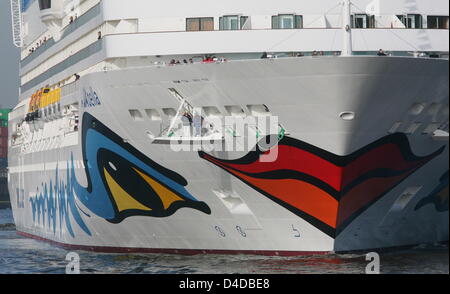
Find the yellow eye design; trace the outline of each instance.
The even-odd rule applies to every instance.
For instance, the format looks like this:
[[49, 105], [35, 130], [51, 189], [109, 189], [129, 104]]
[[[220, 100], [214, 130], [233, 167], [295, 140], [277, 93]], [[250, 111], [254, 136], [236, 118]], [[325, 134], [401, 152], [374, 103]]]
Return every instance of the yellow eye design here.
[[134, 168], [133, 168], [153, 189], [160, 198], [163, 203], [164, 207], [164, 209], [168, 209], [174, 202], [179, 201], [183, 201], [185, 200], [178, 196], [174, 193], [151, 178], [138, 170]]
[[[115, 202], [117, 206], [118, 211], [121, 212], [129, 210], [133, 210], [152, 211], [152, 208], [148, 207], [136, 200], [137, 197], [133, 197], [126, 191], [120, 185], [111, 175], [105, 167], [104, 169], [105, 178]], [[185, 200], [147, 175], [135, 168], [133, 169], [153, 190], [160, 199], [163, 206], [164, 210], [166, 210], [174, 203], [180, 201], [185, 201]], [[146, 195], [138, 195], [142, 197]]]
[[136, 200], [123, 189], [113, 178], [108, 172], [105, 167], [104, 171], [105, 177], [111, 192], [112, 196], [113, 196], [119, 211], [120, 212], [128, 210], [138, 210], [151, 211], [151, 209], [143, 205]]

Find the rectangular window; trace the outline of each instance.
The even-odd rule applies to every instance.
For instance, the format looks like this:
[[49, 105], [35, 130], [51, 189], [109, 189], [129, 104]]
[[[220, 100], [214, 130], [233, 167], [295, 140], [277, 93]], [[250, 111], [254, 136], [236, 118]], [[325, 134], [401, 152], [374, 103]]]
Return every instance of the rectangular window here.
[[245, 16], [231, 15], [229, 16], [224, 16], [219, 18], [219, 29], [222, 30], [239, 30], [243, 29], [249, 17]]
[[39, 4], [40, 10], [43, 10], [51, 8], [51, 0], [39, 0]]
[[227, 17], [224, 24], [224, 28], [230, 30], [238, 30], [240, 27], [239, 22], [239, 18], [238, 16], [235, 16], [231, 17]]
[[200, 31], [200, 19], [198, 18], [188, 18], [186, 21], [186, 30], [189, 31]]
[[405, 26], [406, 28], [413, 29], [419, 29], [423, 28], [423, 23], [422, 16], [418, 14], [410, 14], [406, 15], [396, 15]]
[[272, 16], [272, 28], [275, 29], [299, 29], [303, 28], [303, 18], [301, 15], [285, 14], [280, 14], [282, 15]]
[[375, 28], [375, 16], [371, 16], [364, 14], [356, 14], [353, 16], [351, 16], [352, 20], [352, 24], [353, 28]]
[[248, 23], [249, 17], [247, 16], [241, 16], [240, 19], [240, 23], [241, 29], [244, 29], [249, 27], [244, 27], [250, 23]]
[[427, 27], [430, 29], [449, 29], [449, 16], [427, 16]]
[[281, 15], [283, 16], [279, 16], [280, 22], [280, 29], [293, 29], [294, 27], [294, 16], [292, 15]]
[[272, 29], [279, 29], [279, 23], [278, 18], [280, 17], [276, 16], [272, 16]]
[[201, 18], [200, 21], [201, 27], [201, 31], [213, 31], [214, 29], [214, 18]]
[[354, 16], [353, 27], [356, 28], [367, 28], [367, 15], [362, 14], [358, 14]]
[[376, 27], [375, 15], [360, 14], [356, 14], [351, 16], [351, 19], [352, 27], [356, 29], [372, 29]]
[[187, 18], [186, 21], [186, 31], [213, 31], [214, 29], [214, 18], [210, 17], [206, 17], [208, 18]]
[[370, 15], [372, 16], [368, 16], [368, 28], [376, 28], [376, 22], [375, 15]]

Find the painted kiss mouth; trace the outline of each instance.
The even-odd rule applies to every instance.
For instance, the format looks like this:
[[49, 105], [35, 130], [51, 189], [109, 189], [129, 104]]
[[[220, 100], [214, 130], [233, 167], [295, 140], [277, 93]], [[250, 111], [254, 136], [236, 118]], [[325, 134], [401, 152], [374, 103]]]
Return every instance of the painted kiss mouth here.
[[296, 139], [288, 137], [283, 138], [276, 147], [278, 156], [274, 162], [263, 162], [258, 159], [271, 151], [262, 151], [258, 149], [237, 160], [221, 160], [200, 151], [199, 156], [228, 172], [259, 192], [307, 221], [330, 236], [335, 237], [359, 215], [374, 203], [385, 195], [415, 171], [442, 153], [446, 147], [441, 148], [429, 156], [419, 157], [413, 154], [407, 137], [403, 134], [394, 134], [383, 138], [347, 156], [339, 156], [326, 151]]

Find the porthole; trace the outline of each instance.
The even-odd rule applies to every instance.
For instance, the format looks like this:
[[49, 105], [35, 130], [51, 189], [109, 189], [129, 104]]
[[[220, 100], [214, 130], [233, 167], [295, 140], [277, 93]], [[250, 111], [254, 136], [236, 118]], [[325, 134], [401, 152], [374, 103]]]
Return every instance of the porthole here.
[[146, 109], [145, 111], [149, 119], [153, 121], [160, 121], [162, 120], [161, 116], [157, 110], [153, 109]]
[[422, 123], [414, 123], [409, 126], [409, 127], [405, 132], [405, 133], [410, 135], [413, 134], [421, 127]]
[[410, 109], [409, 110], [409, 114], [412, 115], [418, 115], [422, 113], [425, 108], [425, 104], [421, 103], [417, 103], [413, 105], [412, 105]]
[[402, 122], [398, 122], [394, 123], [394, 124], [388, 132], [388, 133], [392, 134], [398, 132], [401, 126], [402, 126]]
[[148, 131], [146, 133], [147, 137], [151, 140], [154, 140], [155, 138], [155, 137], [152, 132]]
[[171, 108], [163, 108], [162, 110], [165, 115], [169, 117], [175, 117], [177, 113], [177, 111], [175, 109]]
[[346, 121], [350, 121], [354, 120], [356, 116], [354, 112], [348, 111], [347, 112], [343, 112], [339, 114], [340, 118]]
[[134, 109], [130, 109], [129, 112], [131, 117], [136, 121], [142, 121], [143, 119], [142, 113], [138, 110]]

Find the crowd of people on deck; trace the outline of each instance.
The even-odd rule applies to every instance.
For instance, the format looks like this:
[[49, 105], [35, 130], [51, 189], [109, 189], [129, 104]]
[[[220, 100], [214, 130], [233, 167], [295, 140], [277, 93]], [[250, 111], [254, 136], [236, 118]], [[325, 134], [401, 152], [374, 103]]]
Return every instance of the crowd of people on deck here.
[[[227, 59], [223, 57], [219, 58], [213, 55], [204, 55], [206, 56], [202, 57], [202, 63], [215, 63], [219, 62], [224, 63], [222, 62], [227, 62]], [[175, 65], [188, 64], [192, 64], [194, 63], [194, 59], [192, 58], [188, 58], [190, 59], [183, 59], [182, 61], [174, 59], [172, 59], [169, 63], [170, 66]]]
[[184, 59], [183, 60], [181, 63], [179, 60], [172, 59], [169, 64], [170, 65], [178, 65], [183, 64], [194, 63], [192, 58], [188, 60]]
[[48, 41], [47, 37], [45, 35], [41, 40], [37, 41], [37, 43], [33, 47], [29, 49], [29, 54], [33, 53], [34, 52]]
[[[299, 52], [293, 53], [289, 56], [297, 57], [301, 57], [310, 56], [314, 57], [323, 56], [340, 56], [342, 52], [338, 51], [327, 52], [315, 50], [308, 53], [303, 52]], [[228, 60], [223, 57], [219, 58], [214, 55], [206, 55], [202, 57], [201, 63], [216, 63], [227, 62]], [[193, 64], [194, 62], [193, 57], [188, 59], [183, 59], [182, 61], [173, 59], [167, 64], [170, 65]], [[265, 52], [263, 52], [260, 58], [262, 59], [279, 58], [276, 54]], [[379, 49], [375, 54], [378, 56], [392, 56], [392, 54], [385, 51], [383, 49]], [[423, 53], [423, 54], [417, 56], [425, 57], [423, 56], [428, 56], [431, 58], [440, 56], [432, 53], [428, 54]]]
[[69, 20], [69, 24], [71, 24], [76, 20], [77, 20], [78, 17], [76, 13], [75, 16], [70, 16]]
[[[272, 58], [276, 58], [279, 56], [272, 54], [270, 54], [266, 52], [263, 52], [261, 59]], [[319, 51], [315, 50], [311, 52], [311, 56], [324, 56], [326, 55], [324, 51]], [[299, 52], [295, 53], [291, 53], [293, 54], [290, 56], [298, 57], [302, 57], [306, 56], [304, 52]], [[341, 53], [337, 51], [335, 51], [331, 53], [334, 56], [339, 56]]]
[[[48, 39], [45, 35], [41, 40], [37, 41], [37, 43], [27, 51], [29, 52], [27, 53], [31, 54], [37, 50], [48, 41]], [[76, 13], [75, 16], [70, 16], [69, 20], [69, 24], [72, 24], [78, 17]], [[101, 34], [100, 37], [101, 39]]]

